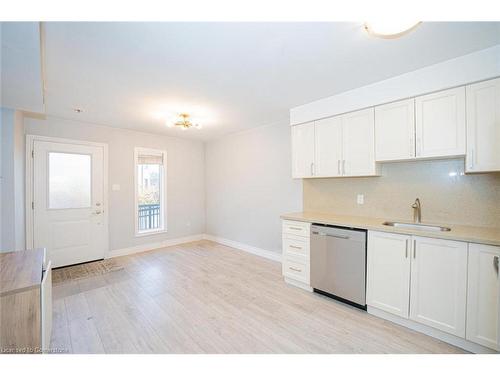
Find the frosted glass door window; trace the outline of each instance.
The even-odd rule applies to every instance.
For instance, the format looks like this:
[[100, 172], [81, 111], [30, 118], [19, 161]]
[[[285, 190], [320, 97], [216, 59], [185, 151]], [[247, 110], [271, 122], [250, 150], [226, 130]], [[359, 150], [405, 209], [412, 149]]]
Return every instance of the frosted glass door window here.
[[67, 153], [49, 152], [49, 208], [54, 209], [87, 208], [91, 206], [91, 156], [84, 154], [71, 154]]

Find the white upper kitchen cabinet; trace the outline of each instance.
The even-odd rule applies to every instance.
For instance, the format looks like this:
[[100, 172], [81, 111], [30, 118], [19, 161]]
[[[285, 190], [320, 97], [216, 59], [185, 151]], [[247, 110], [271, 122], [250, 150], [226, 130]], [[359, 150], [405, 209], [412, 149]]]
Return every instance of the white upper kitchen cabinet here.
[[499, 305], [500, 282], [499, 279], [499, 267], [500, 247], [476, 244], [469, 244], [468, 285], [466, 338], [469, 340], [485, 346], [495, 350], [500, 350], [499, 335], [500, 324]]
[[411, 159], [415, 157], [415, 117], [414, 113], [415, 103], [415, 98], [403, 100], [375, 107], [375, 153], [376, 161], [386, 161]]
[[342, 125], [343, 139], [343, 153], [342, 168], [344, 176], [368, 176], [377, 174], [375, 159], [374, 113], [374, 108], [366, 109], [346, 114], [342, 116], [343, 126]]
[[466, 172], [475, 172], [500, 171], [500, 78], [495, 79], [466, 86], [467, 108], [467, 139]]
[[455, 88], [417, 97], [415, 100], [416, 122], [416, 158], [439, 157], [443, 157], [465, 155], [466, 136], [465, 121], [465, 86]]
[[374, 307], [404, 318], [408, 318], [409, 313], [411, 249], [411, 236], [380, 232], [368, 231], [367, 254], [367, 305]]
[[315, 176], [320, 177], [335, 177], [340, 176], [342, 172], [341, 168], [342, 158], [342, 118], [340, 116], [321, 120], [315, 122], [315, 162], [314, 166]]
[[309, 122], [309, 123], [298, 125], [292, 127], [292, 177], [297, 178], [312, 177], [314, 173], [315, 139], [315, 129], [314, 122]]
[[410, 313], [410, 319], [429, 326], [460, 337], [465, 338], [467, 278], [467, 243], [456, 241], [419, 237], [413, 236], [413, 244], [411, 266]]

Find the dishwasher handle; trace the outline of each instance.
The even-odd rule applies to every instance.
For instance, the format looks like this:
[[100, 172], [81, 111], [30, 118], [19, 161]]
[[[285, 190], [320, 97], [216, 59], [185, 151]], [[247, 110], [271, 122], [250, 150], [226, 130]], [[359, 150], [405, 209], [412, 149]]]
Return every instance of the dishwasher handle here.
[[337, 238], [342, 239], [348, 239], [351, 237], [343, 235], [338, 235], [330, 234], [314, 231], [313, 230], [312, 234], [321, 236], [325, 236]]

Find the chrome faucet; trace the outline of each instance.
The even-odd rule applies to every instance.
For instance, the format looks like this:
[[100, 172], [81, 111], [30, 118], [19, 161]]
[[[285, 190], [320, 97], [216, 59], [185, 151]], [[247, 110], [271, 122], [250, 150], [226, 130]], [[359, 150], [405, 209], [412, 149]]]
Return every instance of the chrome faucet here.
[[411, 206], [414, 210], [414, 222], [417, 223], [421, 223], [421, 206], [419, 198], [416, 198], [416, 199], [413, 205]]

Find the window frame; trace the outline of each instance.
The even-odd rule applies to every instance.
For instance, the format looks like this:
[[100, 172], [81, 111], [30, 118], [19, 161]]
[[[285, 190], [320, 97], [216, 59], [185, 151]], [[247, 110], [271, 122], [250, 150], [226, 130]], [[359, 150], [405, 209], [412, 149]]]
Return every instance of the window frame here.
[[[164, 150], [140, 147], [135, 147], [134, 150], [134, 215], [135, 221], [134, 225], [136, 237], [140, 237], [167, 232], [166, 207], [167, 207], [166, 196], [166, 192], [167, 170], [166, 166], [167, 162], [167, 152]], [[140, 231], [139, 228], [138, 189], [138, 165], [139, 155], [155, 155], [162, 156], [163, 163], [160, 169], [160, 220], [161, 224], [159, 228]]]

